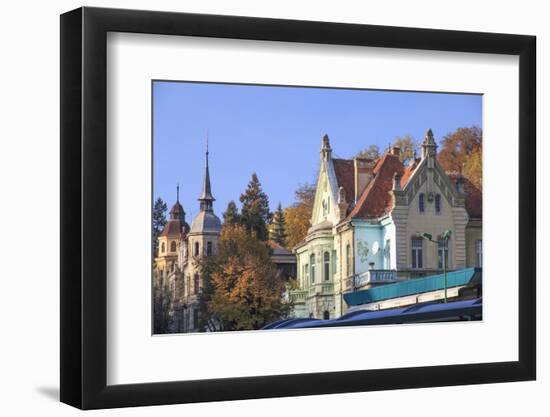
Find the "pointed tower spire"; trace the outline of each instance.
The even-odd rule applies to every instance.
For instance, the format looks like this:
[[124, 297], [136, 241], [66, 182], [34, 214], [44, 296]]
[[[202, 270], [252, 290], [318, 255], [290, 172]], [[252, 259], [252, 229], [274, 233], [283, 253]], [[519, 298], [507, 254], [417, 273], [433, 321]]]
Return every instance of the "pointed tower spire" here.
[[325, 160], [327, 160], [331, 159], [332, 153], [332, 149], [330, 145], [330, 140], [328, 134], [325, 134], [322, 139], [321, 158]]
[[176, 201], [179, 202], [179, 183], [177, 183], [177, 197]]
[[205, 165], [205, 172], [202, 192], [199, 198], [200, 206], [200, 211], [212, 211], [212, 206], [215, 199], [212, 195], [211, 190], [210, 178], [209, 173], [209, 161], [208, 138], [208, 133], [207, 131], [206, 140]]
[[436, 144], [432, 130], [429, 128], [426, 133], [424, 140], [422, 144], [422, 159], [423, 159], [429, 156], [435, 156], [437, 152], [437, 144]]

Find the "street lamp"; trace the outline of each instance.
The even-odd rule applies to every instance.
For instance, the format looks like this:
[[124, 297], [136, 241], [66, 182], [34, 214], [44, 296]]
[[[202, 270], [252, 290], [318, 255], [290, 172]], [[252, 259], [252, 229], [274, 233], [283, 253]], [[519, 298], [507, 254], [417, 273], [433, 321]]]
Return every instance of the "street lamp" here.
[[[447, 303], [447, 285], [446, 266], [447, 268], [446, 261], [446, 256], [448, 253], [448, 241], [451, 235], [451, 230], [445, 230], [441, 236], [444, 241], [444, 252], [442, 255], [442, 261], [444, 276], [444, 303]], [[433, 243], [439, 244], [439, 242], [434, 240], [432, 235], [428, 233], [418, 233], [418, 236]]]

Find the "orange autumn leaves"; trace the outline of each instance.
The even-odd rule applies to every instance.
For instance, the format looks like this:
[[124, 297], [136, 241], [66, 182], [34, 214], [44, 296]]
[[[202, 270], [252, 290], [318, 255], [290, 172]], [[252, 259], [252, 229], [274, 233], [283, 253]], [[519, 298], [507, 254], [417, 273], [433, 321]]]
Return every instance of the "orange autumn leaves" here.
[[209, 276], [213, 293], [207, 304], [208, 312], [219, 320], [224, 330], [258, 329], [271, 322], [287, 315], [290, 309], [289, 305], [283, 301], [283, 294], [285, 290], [285, 283], [277, 275], [276, 269], [270, 258], [270, 249], [266, 243], [258, 239], [243, 226], [237, 225], [224, 225], [221, 235], [217, 255], [206, 261], [210, 264], [206, 269], [210, 271]]

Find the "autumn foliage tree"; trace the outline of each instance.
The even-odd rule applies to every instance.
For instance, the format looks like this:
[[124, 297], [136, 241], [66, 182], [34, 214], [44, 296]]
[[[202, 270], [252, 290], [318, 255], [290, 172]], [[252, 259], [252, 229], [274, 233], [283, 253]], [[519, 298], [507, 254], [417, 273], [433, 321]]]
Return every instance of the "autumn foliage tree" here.
[[303, 184], [295, 191], [295, 203], [284, 210], [286, 233], [286, 243], [288, 248], [291, 248], [295, 246], [304, 239], [311, 225], [310, 221], [314, 204], [315, 192], [315, 184]]
[[215, 318], [222, 330], [245, 330], [258, 329], [271, 322], [287, 316], [289, 312], [290, 306], [283, 302], [284, 282], [277, 277], [276, 269], [270, 258], [270, 250], [267, 244], [259, 239], [243, 225], [224, 225], [220, 237], [217, 255], [212, 257], [208, 260], [209, 280], [212, 290], [212, 294], [208, 304], [208, 313]]
[[412, 159], [415, 155], [415, 151], [418, 147], [418, 144], [411, 135], [406, 135], [401, 137], [397, 137], [393, 142], [392, 147], [400, 147], [400, 153], [399, 157], [402, 162], [406, 163]]
[[482, 191], [482, 130], [476, 126], [466, 128], [460, 128], [444, 137], [441, 143], [441, 148], [438, 154], [438, 160], [445, 171], [461, 173], [473, 183], [477, 187]]

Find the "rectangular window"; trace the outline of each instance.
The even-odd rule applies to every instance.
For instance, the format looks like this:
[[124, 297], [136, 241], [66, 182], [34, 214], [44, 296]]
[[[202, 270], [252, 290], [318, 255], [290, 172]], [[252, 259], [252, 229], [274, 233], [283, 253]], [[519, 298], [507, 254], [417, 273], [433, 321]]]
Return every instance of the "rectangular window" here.
[[[447, 269], [449, 268], [448, 245], [448, 241], [445, 239], [439, 239], [438, 242], [438, 267], [439, 269], [443, 269], [445, 265], [446, 270]], [[445, 263], [442, 263], [444, 259]]]
[[194, 247], [194, 256], [199, 256], [199, 242], [195, 242]]
[[475, 244], [476, 254], [476, 266], [480, 268], [482, 267], [482, 240], [476, 240]]
[[324, 260], [323, 258], [324, 264], [324, 279], [325, 281], [329, 281], [330, 279], [330, 256], [329, 252], [324, 252]]
[[349, 244], [347, 245], [346, 246], [346, 276], [348, 276], [348, 278], [351, 274], [351, 248]]
[[194, 294], [198, 294], [199, 292], [199, 276], [196, 272], [194, 275], [193, 286], [193, 292]]
[[198, 309], [194, 309], [193, 312], [193, 328], [196, 330], [198, 330], [199, 326], [199, 311]]
[[412, 252], [412, 268], [417, 269], [423, 268], [423, 239], [421, 238], [413, 238], [411, 242]]
[[208, 256], [212, 256], [212, 242], [210, 241], [207, 242], [207, 246], [206, 255]]

